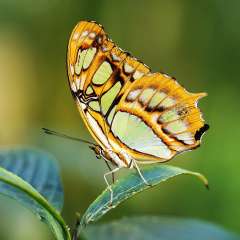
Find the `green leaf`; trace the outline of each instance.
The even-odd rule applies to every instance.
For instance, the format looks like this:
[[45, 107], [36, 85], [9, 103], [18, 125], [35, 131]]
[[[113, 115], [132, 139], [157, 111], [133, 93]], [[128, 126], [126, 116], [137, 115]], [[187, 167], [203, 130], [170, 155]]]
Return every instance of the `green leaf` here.
[[[0, 193], [6, 196], [16, 200], [22, 204], [30, 210], [49, 226], [52, 231], [57, 239], [62, 240], [71, 240], [70, 234], [68, 228], [65, 223], [58, 211], [34, 188], [28, 183], [21, 178], [9, 171], [1, 167], [0, 168]], [[42, 184], [48, 182], [47, 178], [51, 178], [50, 173], [45, 175], [45, 177], [38, 175], [38, 167], [45, 166], [44, 169], [47, 172], [54, 169], [50, 159], [48, 155], [42, 152], [30, 150], [20, 150], [9, 151], [5, 151], [0, 154], [1, 163], [8, 169], [12, 169], [17, 173], [23, 176], [27, 179], [40, 190], [44, 190], [44, 186], [52, 186], [54, 185]], [[45, 192], [49, 199], [55, 199], [50, 197], [50, 192], [46, 191], [41, 192]], [[18, 167], [10, 165], [15, 161], [10, 159], [17, 159], [15, 163]], [[38, 181], [37, 177], [41, 177], [40, 178], [42, 185], [40, 185], [36, 182]], [[37, 161], [36, 165], [32, 165], [33, 158]], [[56, 172], [51, 172], [52, 176], [56, 176]], [[6, 159], [9, 159], [9, 165], [6, 163]], [[28, 168], [27, 162], [29, 161], [30, 164]], [[52, 193], [53, 197], [55, 195], [54, 190]], [[41, 161], [45, 162], [41, 165]], [[20, 162], [17, 162], [18, 158]], [[30, 167], [35, 166], [35, 168]]]
[[97, 240], [104, 240], [108, 239], [115, 240], [160, 240], [217, 240], [239, 240], [240, 236], [234, 234], [229, 232], [214, 224], [197, 220], [191, 219], [186, 219], [166, 217], [133, 217], [131, 218], [126, 218], [116, 221], [109, 223], [98, 225], [90, 226], [84, 230], [83, 235], [86, 239], [91, 240], [95, 240], [97, 235]]
[[206, 186], [208, 186], [207, 179], [203, 175], [176, 167], [165, 165], [157, 165], [153, 166], [149, 166], [142, 169], [142, 173], [144, 177], [151, 186], [146, 185], [140, 177], [137, 172], [129, 174], [128, 176], [119, 180], [119, 181], [112, 185], [113, 195], [113, 201], [110, 206], [110, 193], [108, 189], [105, 189], [101, 195], [92, 203], [82, 217], [79, 229], [79, 232], [85, 226], [89, 223], [97, 220], [102, 217], [102, 216], [125, 200], [142, 191], [158, 184], [179, 175], [186, 174], [196, 176], [203, 181]]
[[58, 166], [53, 156], [45, 152], [37, 150], [30, 149], [16, 148], [17, 149], [6, 150], [8, 149], [0, 151], [0, 166], [13, 173], [17, 175], [30, 184], [54, 206], [58, 211], [62, 210], [64, 198], [63, 190], [60, 177]]

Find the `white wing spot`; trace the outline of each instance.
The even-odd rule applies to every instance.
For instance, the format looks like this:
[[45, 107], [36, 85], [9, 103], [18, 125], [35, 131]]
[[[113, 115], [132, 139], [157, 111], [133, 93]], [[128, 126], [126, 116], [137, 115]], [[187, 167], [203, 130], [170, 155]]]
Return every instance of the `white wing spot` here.
[[112, 56], [113, 61], [120, 61], [122, 59], [115, 54], [113, 53], [111, 54]]
[[163, 76], [170, 79], [171, 77], [169, 75], [165, 74], [163, 74]]
[[118, 50], [122, 52], [124, 52], [124, 50], [122, 48], [118, 47]]
[[90, 39], [94, 39], [96, 35], [96, 33], [95, 32], [91, 32], [89, 35], [89, 36]]
[[77, 78], [76, 81], [76, 87], [78, 91], [80, 88], [80, 78]]
[[125, 61], [124, 66], [124, 71], [127, 73], [132, 73], [134, 70], [134, 68], [127, 63]]
[[87, 31], [83, 31], [81, 35], [81, 38], [83, 38], [87, 36], [89, 32]]
[[79, 33], [77, 31], [73, 36], [73, 40], [77, 40], [78, 36], [79, 38]]
[[108, 49], [107, 46], [104, 45], [101, 47], [103, 52], [106, 52], [110, 50]]
[[72, 64], [70, 64], [70, 70], [72, 75], [74, 75], [74, 68]]
[[144, 74], [144, 73], [139, 71], [135, 71], [135, 74], [134, 72], [133, 77], [135, 80], [141, 78]]
[[192, 133], [190, 132], [183, 132], [185, 133], [181, 133], [174, 136], [179, 140], [184, 141], [184, 143], [188, 144], [189, 145], [194, 144], [194, 138]]
[[71, 88], [73, 92], [77, 92], [77, 90], [76, 86], [74, 82], [72, 82], [71, 87]]
[[127, 101], [131, 101], [131, 102], [136, 100], [136, 99], [139, 95], [141, 93], [141, 89], [135, 89], [137, 90], [130, 91], [128, 94], [127, 98], [126, 99]]

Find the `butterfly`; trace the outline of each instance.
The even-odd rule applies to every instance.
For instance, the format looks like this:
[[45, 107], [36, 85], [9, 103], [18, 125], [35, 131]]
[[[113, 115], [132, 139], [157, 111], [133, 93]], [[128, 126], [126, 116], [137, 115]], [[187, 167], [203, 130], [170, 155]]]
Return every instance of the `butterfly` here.
[[104, 175], [105, 180], [111, 192], [112, 191], [106, 177], [122, 168], [135, 168], [144, 182], [148, 184], [141, 173], [138, 164], [147, 164], [167, 161], [173, 158], [176, 154], [196, 148], [200, 145], [201, 137], [209, 126], [205, 124], [197, 104], [199, 99], [207, 95], [205, 93], [191, 93], [184, 89], [175, 79], [166, 74], [158, 72], [152, 72], [149, 67], [127, 52], [118, 47], [108, 36], [105, 32], [103, 26], [93, 21], [81, 21], [75, 27], [70, 37], [67, 54], [67, 64], [69, 84], [72, 94], [85, 125], [97, 143], [90, 147], [100, 157], [108, 163], [112, 163], [115, 168]]

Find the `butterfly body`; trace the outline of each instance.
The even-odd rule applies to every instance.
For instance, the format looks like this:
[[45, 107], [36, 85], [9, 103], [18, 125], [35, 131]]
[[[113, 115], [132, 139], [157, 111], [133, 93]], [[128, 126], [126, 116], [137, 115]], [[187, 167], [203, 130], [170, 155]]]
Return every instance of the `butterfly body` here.
[[197, 104], [198, 100], [207, 94], [203, 93], [194, 94], [187, 91], [177, 83], [175, 79], [163, 73], [152, 73], [149, 67], [117, 46], [109, 39], [102, 26], [94, 22], [82, 21], [75, 27], [69, 40], [67, 60], [69, 83], [71, 91], [85, 124], [99, 146], [93, 149], [96, 153], [119, 168], [125, 167], [130, 168], [135, 167], [135, 162], [144, 163], [151, 163], [168, 161], [177, 154], [195, 148], [199, 146], [201, 137], [208, 127], [204, 122]]

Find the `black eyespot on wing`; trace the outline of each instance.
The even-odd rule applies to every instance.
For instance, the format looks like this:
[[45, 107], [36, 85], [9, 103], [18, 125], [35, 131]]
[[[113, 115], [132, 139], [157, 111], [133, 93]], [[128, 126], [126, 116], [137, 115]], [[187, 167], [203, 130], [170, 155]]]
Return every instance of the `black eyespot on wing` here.
[[209, 129], [209, 125], [207, 124], [203, 124], [205, 125], [198, 130], [196, 132], [194, 137], [196, 141], [201, 139], [201, 136]]

